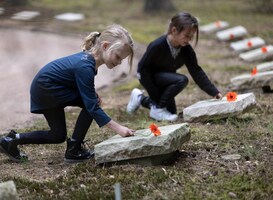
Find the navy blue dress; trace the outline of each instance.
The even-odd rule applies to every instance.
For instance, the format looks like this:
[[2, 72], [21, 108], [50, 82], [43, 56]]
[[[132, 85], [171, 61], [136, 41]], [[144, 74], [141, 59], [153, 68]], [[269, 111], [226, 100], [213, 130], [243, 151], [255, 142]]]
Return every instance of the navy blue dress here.
[[91, 116], [97, 123], [101, 127], [108, 123], [111, 119], [100, 107], [98, 104], [98, 99], [96, 95], [94, 82], [97, 71], [95, 67], [95, 60], [91, 55], [84, 52], [80, 52], [75, 54], [52, 61], [43, 67], [37, 74], [32, 82], [30, 91], [31, 99], [31, 113], [43, 113], [43, 110], [69, 106], [77, 106], [86, 108]]

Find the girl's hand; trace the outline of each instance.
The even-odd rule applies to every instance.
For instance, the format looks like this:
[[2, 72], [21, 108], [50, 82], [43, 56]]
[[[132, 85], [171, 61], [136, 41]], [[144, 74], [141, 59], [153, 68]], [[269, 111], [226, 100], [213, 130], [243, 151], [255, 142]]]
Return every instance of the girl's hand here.
[[214, 98], [218, 99], [222, 99], [222, 97], [223, 97], [221, 93], [218, 93]]
[[133, 136], [135, 131], [126, 127], [122, 126], [121, 126], [117, 131], [118, 134], [123, 137]]
[[106, 125], [107, 127], [111, 129], [117, 133], [121, 136], [124, 137], [133, 136], [135, 131], [119, 124], [116, 122], [112, 120], [107, 124]]

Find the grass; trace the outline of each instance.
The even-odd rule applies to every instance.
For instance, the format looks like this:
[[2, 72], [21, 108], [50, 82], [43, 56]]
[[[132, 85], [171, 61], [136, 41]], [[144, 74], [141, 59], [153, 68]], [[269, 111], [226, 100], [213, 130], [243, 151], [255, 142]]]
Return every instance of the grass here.
[[[190, 123], [192, 138], [180, 150], [180, 156], [175, 164], [163, 166], [116, 165], [109, 167], [95, 165], [94, 160], [79, 164], [69, 165], [63, 163], [63, 155], [66, 147], [65, 143], [57, 145], [25, 145], [20, 148], [30, 155], [30, 161], [20, 164], [12, 163], [0, 154], [1, 174], [0, 181], [14, 180], [21, 199], [114, 199], [114, 183], [121, 183], [122, 195], [123, 199], [233, 199], [250, 199], [265, 200], [273, 199], [273, 176], [272, 172], [273, 152], [273, 124], [270, 120], [273, 113], [272, 94], [262, 94], [256, 93], [256, 98], [259, 105], [249, 113], [236, 117], [231, 117], [224, 119], [217, 119], [203, 123]], [[34, 23], [38, 28], [53, 29], [60, 32], [79, 33], [86, 33], [94, 29], [102, 30], [104, 26], [113, 23], [120, 23], [131, 31], [135, 40], [140, 43], [146, 44], [166, 31], [168, 20], [174, 13], [142, 14], [143, 1], [114, 0], [102, 1], [45, 0], [37, 1], [29, 0], [28, 9], [32, 8], [41, 10], [48, 18], [40, 18], [36, 21], [23, 24], [28, 25]], [[242, 25], [246, 27], [250, 35], [262, 36], [268, 43], [272, 42], [272, 14], [263, 14], [255, 11], [253, 5], [246, 0], [232, 1], [207, 0], [203, 1], [196, 0], [188, 1], [173, 0], [178, 10], [186, 10], [191, 12], [201, 19], [201, 25], [221, 19], [227, 21], [232, 25]], [[235, 56], [228, 51], [222, 52], [228, 45], [213, 42], [208, 52], [206, 44], [202, 41], [214, 41], [213, 36], [200, 36], [200, 54], [202, 65], [224, 91], [230, 77], [248, 70], [245, 63], [237, 62]], [[142, 108], [134, 115], [129, 115], [124, 111], [132, 88], [141, 86], [135, 79], [109, 89], [100, 91], [104, 99], [104, 110], [115, 120], [126, 126], [135, 129], [147, 128], [154, 121], [149, 118], [148, 111]], [[208, 97], [197, 88], [191, 81], [187, 88], [177, 96], [177, 104], [180, 111], [185, 107], [197, 101]], [[87, 138], [91, 147], [114, 135], [108, 128], [99, 129], [94, 122], [88, 131]], [[53, 14], [64, 12], [79, 12], [84, 13], [86, 17], [84, 21], [76, 23], [58, 23], [51, 18]], [[68, 109], [66, 114], [68, 134], [72, 133], [79, 109]], [[45, 120], [37, 120], [34, 125], [18, 131], [22, 132], [47, 128]], [[221, 156], [230, 154], [241, 154], [241, 159], [234, 161], [224, 161]], [[157, 122], [158, 126], [168, 125], [168, 122]], [[179, 119], [177, 123], [182, 123], [183, 119]], [[183, 69], [179, 72], [188, 73]]]

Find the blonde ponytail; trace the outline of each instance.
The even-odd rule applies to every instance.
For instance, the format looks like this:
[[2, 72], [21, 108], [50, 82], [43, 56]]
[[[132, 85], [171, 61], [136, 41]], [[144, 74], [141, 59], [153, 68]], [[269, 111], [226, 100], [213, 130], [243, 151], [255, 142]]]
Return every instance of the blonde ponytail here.
[[100, 34], [99, 32], [91, 32], [88, 36], [84, 38], [84, 43], [82, 45], [82, 49], [83, 51], [87, 51], [91, 50], [91, 48], [95, 46], [97, 42], [97, 38], [101, 35]]
[[115, 49], [120, 47], [121, 46], [125, 45], [129, 48], [128, 49], [130, 52], [128, 60], [130, 66], [130, 70], [131, 72], [134, 53], [134, 43], [132, 38], [129, 32], [124, 28], [120, 25], [115, 24], [110, 26], [109, 26], [104, 30], [101, 33], [97, 32], [91, 32], [84, 40], [84, 44], [83, 42], [82, 49], [83, 51], [87, 51], [91, 54], [94, 55], [98, 55], [102, 52], [100, 44], [104, 41], [108, 41], [110, 44], [109, 50]]

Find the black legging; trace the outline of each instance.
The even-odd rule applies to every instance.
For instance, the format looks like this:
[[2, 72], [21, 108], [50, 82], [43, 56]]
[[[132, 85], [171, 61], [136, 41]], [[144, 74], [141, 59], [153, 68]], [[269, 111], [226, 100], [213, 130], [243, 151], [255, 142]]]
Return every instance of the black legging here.
[[[56, 108], [42, 111], [47, 121], [50, 128], [50, 130], [48, 131], [41, 131], [43, 130], [24, 133], [20, 134], [20, 140], [17, 142], [20, 144], [54, 144], [61, 143], [65, 141], [67, 137], [67, 133], [65, 115], [64, 108], [60, 107], [62, 108]], [[72, 138], [78, 141], [83, 141], [88, 130], [91, 124], [93, 119], [85, 108], [83, 108], [80, 113], [77, 120], [74, 131], [72, 135]]]
[[143, 107], [150, 108], [151, 104], [155, 104], [159, 107], [162, 108], [166, 107], [168, 111], [174, 114], [177, 112], [175, 100], [175, 96], [179, 93], [186, 87], [188, 83], [188, 79], [185, 75], [174, 73], [165, 72], [162, 72], [154, 74], [153, 79], [154, 85], [155, 83], [156, 88], [150, 89], [145, 80], [139, 79], [140, 82], [147, 91], [149, 95], [149, 97], [145, 97], [141, 99], [141, 104]]

